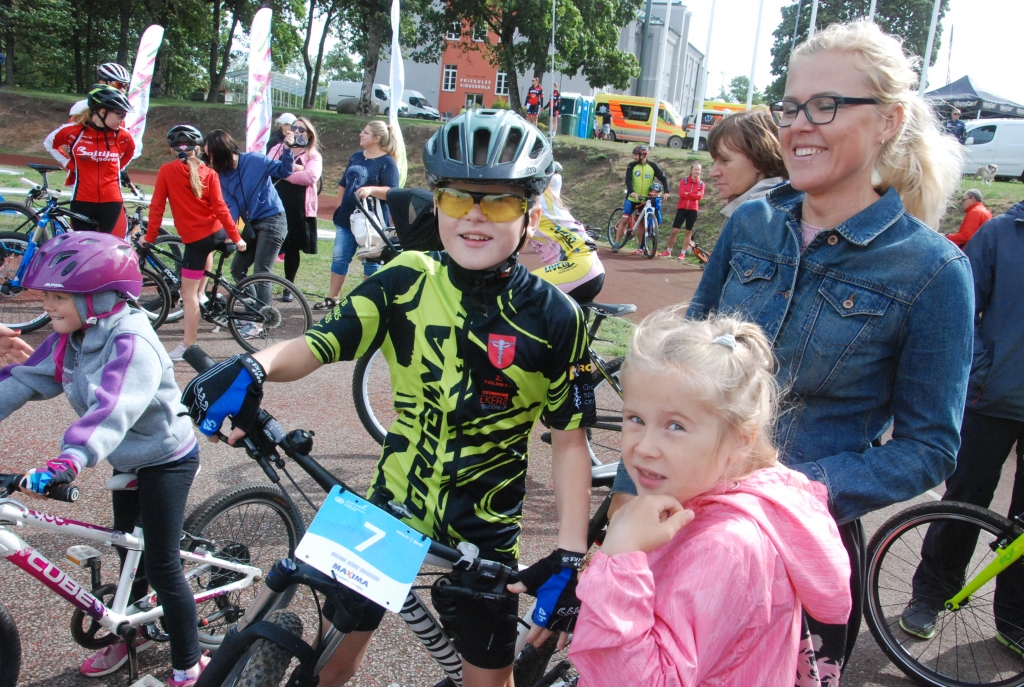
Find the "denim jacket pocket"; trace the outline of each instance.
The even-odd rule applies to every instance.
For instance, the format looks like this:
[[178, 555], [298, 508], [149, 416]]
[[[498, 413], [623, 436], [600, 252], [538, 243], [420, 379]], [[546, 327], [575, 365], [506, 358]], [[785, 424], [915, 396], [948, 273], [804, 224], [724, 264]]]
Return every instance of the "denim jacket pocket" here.
[[814, 393], [820, 393], [836, 378], [839, 372], [849, 364], [862, 365], [868, 370], [888, 356], [880, 349], [889, 347], [882, 339], [884, 335], [881, 322], [892, 301], [889, 296], [867, 288], [831, 278], [825, 278], [817, 291], [822, 300], [809, 337], [809, 345], [814, 355], [804, 355], [805, 363], [814, 359], [813, 369], [802, 364], [801, 371], [803, 393], [812, 388]]
[[750, 306], [769, 288], [778, 266], [774, 261], [738, 251], [730, 259], [730, 273], [722, 292], [721, 302], [730, 304], [730, 310], [741, 311], [758, 310]]

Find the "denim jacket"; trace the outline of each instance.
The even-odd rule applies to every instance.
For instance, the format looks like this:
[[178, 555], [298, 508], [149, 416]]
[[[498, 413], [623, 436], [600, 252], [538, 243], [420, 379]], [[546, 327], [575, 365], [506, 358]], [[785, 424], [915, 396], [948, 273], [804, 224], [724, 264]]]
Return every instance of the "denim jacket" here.
[[[716, 311], [736, 315], [760, 325], [771, 342], [778, 362], [778, 379], [786, 391], [776, 436], [783, 463], [826, 485], [834, 518], [841, 523], [915, 496], [943, 481], [954, 470], [972, 353], [973, 331], [973, 287], [969, 261], [952, 243], [907, 213], [893, 188], [872, 205], [832, 230], [822, 231], [801, 254], [801, 211], [803, 195], [786, 183], [763, 199], [743, 204], [724, 227], [687, 314], [701, 319]], [[893, 424], [893, 438], [882, 447], [870, 446]]]

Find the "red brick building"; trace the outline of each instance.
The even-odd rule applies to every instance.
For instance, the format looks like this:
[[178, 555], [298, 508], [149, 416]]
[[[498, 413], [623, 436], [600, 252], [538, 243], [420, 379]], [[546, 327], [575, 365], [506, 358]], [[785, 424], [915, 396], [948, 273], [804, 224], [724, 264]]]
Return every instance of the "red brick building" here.
[[[468, 23], [447, 35], [448, 43], [441, 60], [440, 81], [437, 99], [437, 109], [443, 114], [456, 115], [466, 106], [491, 107], [498, 98], [508, 99], [508, 89], [505, 74], [490, 64], [485, 53], [486, 47], [482, 43], [498, 43], [497, 34], [481, 31], [474, 31]], [[411, 83], [408, 87], [415, 88]]]

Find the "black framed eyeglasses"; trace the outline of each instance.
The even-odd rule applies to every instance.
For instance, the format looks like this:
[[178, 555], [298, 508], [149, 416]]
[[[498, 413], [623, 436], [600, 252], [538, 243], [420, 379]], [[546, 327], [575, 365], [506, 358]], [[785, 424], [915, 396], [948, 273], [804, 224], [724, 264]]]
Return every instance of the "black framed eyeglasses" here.
[[308, 131], [305, 127], [301, 126], [292, 126], [290, 131], [297, 133], [305, 133]]
[[878, 104], [877, 100], [873, 98], [858, 98], [839, 96], [817, 96], [801, 104], [791, 100], [781, 100], [771, 103], [769, 107], [772, 117], [778, 126], [784, 128], [791, 126], [796, 120], [802, 109], [808, 121], [813, 124], [820, 125], [831, 123], [834, 119], [839, 108], [848, 106]]

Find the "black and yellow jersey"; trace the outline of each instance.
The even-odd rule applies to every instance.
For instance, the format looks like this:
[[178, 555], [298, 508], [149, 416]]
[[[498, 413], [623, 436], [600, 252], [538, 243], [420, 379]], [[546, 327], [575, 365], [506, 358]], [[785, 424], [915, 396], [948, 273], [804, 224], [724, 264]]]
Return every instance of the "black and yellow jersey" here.
[[529, 435], [541, 414], [554, 429], [571, 430], [593, 423], [595, 412], [584, 318], [578, 306], [555, 287], [516, 265], [508, 276], [487, 281], [453, 263], [446, 253], [403, 253], [355, 289], [305, 335], [307, 343], [317, 359], [324, 363], [357, 358], [379, 346], [389, 363], [397, 419], [389, 429], [371, 492], [385, 485], [412, 513], [411, 527], [450, 546], [461, 540], [476, 544], [486, 555], [516, 558], [525, 490]]
[[663, 192], [669, 189], [667, 177], [658, 165], [652, 161], [648, 160], [643, 163], [635, 161], [629, 163], [626, 170], [625, 183], [627, 194], [635, 194], [643, 199], [648, 196], [655, 178], [661, 183]]

